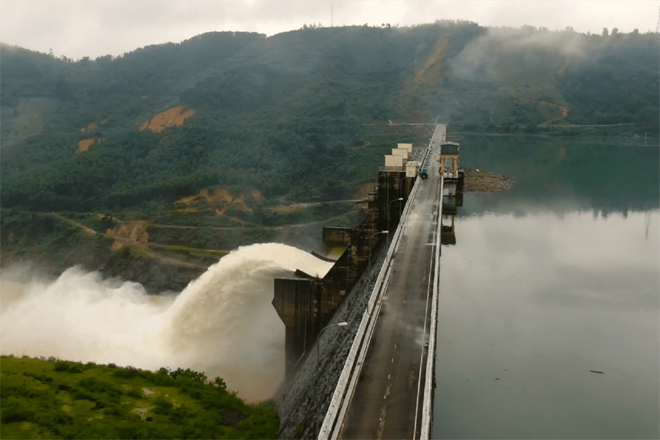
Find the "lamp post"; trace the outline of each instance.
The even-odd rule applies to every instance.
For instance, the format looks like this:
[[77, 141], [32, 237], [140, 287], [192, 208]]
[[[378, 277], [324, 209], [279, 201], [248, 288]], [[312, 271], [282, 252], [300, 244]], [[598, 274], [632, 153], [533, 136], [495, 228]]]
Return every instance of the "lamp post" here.
[[[323, 331], [331, 327], [344, 327], [348, 326], [348, 322], [339, 322], [341, 323], [332, 324], [327, 326], [320, 330], [317, 339], [317, 365], [316, 369], [317, 375], [317, 381], [315, 389], [316, 410], [318, 414], [320, 410], [319, 401], [319, 392], [318, 375], [320, 363], [320, 349], [321, 335]], [[315, 416], [315, 438], [318, 438], [319, 434], [319, 428], [317, 419]]]
[[[394, 202], [398, 201], [402, 201], [405, 199], [401, 198], [397, 198], [399, 199], [395, 199], [389, 202], [388, 207], [388, 231], [390, 228], [390, 224], [391, 208], [391, 204]], [[389, 234], [388, 236], [388, 248], [389, 246]]]
[[369, 259], [368, 268], [370, 271], [371, 267], [371, 255], [372, 251], [371, 244], [371, 239], [376, 235], [384, 233], [389, 234], [389, 230], [384, 230], [386, 231], [380, 231], [373, 234], [369, 239]]

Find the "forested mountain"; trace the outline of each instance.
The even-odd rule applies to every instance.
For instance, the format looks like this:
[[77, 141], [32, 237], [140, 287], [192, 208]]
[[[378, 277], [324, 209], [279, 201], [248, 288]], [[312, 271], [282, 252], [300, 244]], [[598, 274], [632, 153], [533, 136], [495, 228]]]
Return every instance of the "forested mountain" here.
[[[26, 213], [55, 213], [111, 237], [116, 249], [121, 221], [146, 220], [149, 243], [157, 236], [162, 246], [189, 246], [227, 251], [237, 244], [272, 237], [271, 227], [334, 218], [340, 225], [352, 222], [353, 207], [344, 204], [316, 205], [311, 209], [279, 209], [281, 203], [337, 201], [351, 198], [359, 185], [374, 179], [377, 164], [396, 142], [428, 140], [428, 127], [395, 125], [388, 123], [445, 121], [458, 131], [544, 133], [551, 135], [577, 135], [582, 132], [658, 136], [658, 34], [619, 33], [592, 35], [525, 27], [518, 29], [484, 28], [469, 22], [441, 21], [409, 28], [377, 27], [306, 28], [269, 37], [253, 33], [216, 32], [204, 34], [178, 44], [170, 43], [142, 48], [118, 57], [72, 60], [5, 45], [0, 45], [3, 252], [27, 248], [19, 244]], [[241, 229], [240, 239], [236, 234], [213, 241], [210, 230], [194, 239], [187, 231], [155, 229], [157, 224]], [[76, 223], [38, 227], [33, 232], [48, 234]], [[581, 128], [575, 125], [607, 125], [611, 127]]]

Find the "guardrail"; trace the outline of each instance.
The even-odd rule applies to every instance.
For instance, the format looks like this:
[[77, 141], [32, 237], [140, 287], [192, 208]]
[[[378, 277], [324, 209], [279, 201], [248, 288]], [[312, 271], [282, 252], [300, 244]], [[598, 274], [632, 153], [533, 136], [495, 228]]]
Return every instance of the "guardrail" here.
[[433, 293], [431, 309], [429, 344], [427, 354], [427, 359], [423, 400], [420, 440], [426, 440], [430, 439], [432, 408], [433, 404], [432, 399], [433, 380], [435, 359], [435, 350], [437, 326], [438, 298], [440, 267], [441, 234], [442, 222], [442, 201], [444, 185], [444, 179], [441, 179], [440, 196], [440, 200], [438, 204], [437, 225], [435, 248], [435, 261], [433, 287]]
[[[389, 280], [392, 256], [398, 248], [404, 222], [400, 222], [393, 237], [391, 244], [371, 295], [346, 361], [333, 395], [321, 429], [319, 433], [319, 439], [337, 439], [342, 426], [347, 410], [350, 405], [371, 339], [380, 310], [382, 302], [382, 294], [386, 290]], [[421, 179], [419, 174], [400, 218], [406, 218], [412, 206], [411, 200], [414, 200]], [[431, 149], [430, 144], [421, 161], [421, 167], [425, 165]]]
[[[434, 279], [433, 294], [431, 310], [431, 322], [428, 352], [427, 353], [427, 360], [423, 401], [420, 440], [427, 440], [430, 438], [432, 409], [433, 405], [432, 398], [433, 381], [435, 360], [435, 350], [437, 326], [438, 298], [440, 267], [441, 234], [442, 224], [442, 203], [444, 195], [444, 179], [441, 179], [440, 198], [438, 205], [437, 218], [438, 220], [436, 233]], [[446, 139], [446, 130], [443, 139], [443, 143]]]

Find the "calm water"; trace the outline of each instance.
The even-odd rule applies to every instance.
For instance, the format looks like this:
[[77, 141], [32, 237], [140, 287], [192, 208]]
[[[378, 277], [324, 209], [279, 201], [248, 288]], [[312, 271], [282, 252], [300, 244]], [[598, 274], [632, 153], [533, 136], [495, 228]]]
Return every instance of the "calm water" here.
[[442, 253], [433, 438], [566, 438], [659, 438], [660, 343], [659, 328], [660, 265], [658, 149], [606, 144], [599, 140], [555, 141], [516, 138], [461, 138], [463, 164], [515, 175], [518, 184], [510, 192], [494, 194], [467, 194], [456, 222], [456, 246], [445, 246]]

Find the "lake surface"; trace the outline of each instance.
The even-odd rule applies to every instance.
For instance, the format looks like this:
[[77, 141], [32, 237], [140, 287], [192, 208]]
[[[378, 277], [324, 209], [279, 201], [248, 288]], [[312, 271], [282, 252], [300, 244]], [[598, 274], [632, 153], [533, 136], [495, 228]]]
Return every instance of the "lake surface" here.
[[569, 439], [604, 438], [659, 438], [660, 346], [659, 328], [660, 266], [658, 148], [618, 144], [606, 139], [568, 139], [467, 137], [460, 139], [462, 164], [515, 176], [517, 184], [507, 193], [467, 194], [456, 218], [456, 245], [442, 248], [433, 438]]

